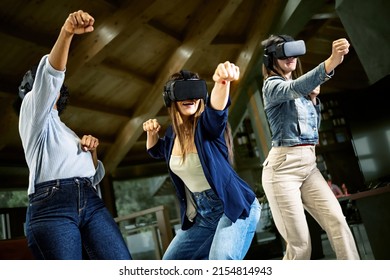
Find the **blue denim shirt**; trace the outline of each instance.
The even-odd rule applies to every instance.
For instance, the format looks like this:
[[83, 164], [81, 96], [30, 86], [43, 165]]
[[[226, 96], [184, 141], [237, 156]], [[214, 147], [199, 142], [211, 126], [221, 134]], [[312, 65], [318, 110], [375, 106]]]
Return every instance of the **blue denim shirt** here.
[[[224, 132], [228, 118], [228, 110], [229, 102], [224, 110], [214, 110], [210, 106], [206, 106], [204, 111], [201, 115], [196, 127], [195, 136], [195, 143], [202, 167], [206, 178], [210, 186], [221, 200], [223, 204], [225, 214], [233, 223], [240, 217], [248, 217], [251, 206], [255, 198], [255, 194], [251, 187], [243, 180], [240, 178], [228, 161], [228, 150], [224, 138]], [[188, 229], [193, 223], [189, 221], [186, 215], [186, 199], [184, 182], [169, 168], [169, 160], [171, 155], [175, 137], [172, 126], [168, 126], [164, 137], [159, 139], [157, 143], [147, 151], [152, 157], [160, 159], [164, 158], [167, 164], [168, 169], [180, 203], [182, 229]]]
[[286, 80], [282, 77], [278, 76], [271, 76], [264, 81], [263, 88], [263, 92], [264, 108], [267, 116], [271, 131], [273, 147], [282, 146], [292, 146], [302, 144], [317, 144], [319, 139], [318, 130], [320, 126], [320, 101], [317, 97], [317, 103], [315, 106], [308, 96], [316, 87], [330, 79], [334, 73], [326, 74], [324, 63], [322, 63], [305, 74], [294, 80]]

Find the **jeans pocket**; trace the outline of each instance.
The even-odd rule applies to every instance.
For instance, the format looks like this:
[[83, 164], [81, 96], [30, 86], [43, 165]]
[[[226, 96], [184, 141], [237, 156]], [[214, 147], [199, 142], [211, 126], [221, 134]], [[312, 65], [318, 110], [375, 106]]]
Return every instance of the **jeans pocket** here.
[[51, 186], [48, 186], [40, 188], [35, 191], [35, 193], [29, 195], [29, 201], [30, 205], [34, 205], [42, 203], [48, 200], [54, 196], [54, 194], [60, 189], [55, 185]]

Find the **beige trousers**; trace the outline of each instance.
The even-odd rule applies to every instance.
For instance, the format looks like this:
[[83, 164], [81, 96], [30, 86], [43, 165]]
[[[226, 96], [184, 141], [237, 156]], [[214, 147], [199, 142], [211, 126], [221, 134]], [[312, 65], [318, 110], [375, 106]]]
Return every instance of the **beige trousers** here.
[[331, 245], [338, 259], [360, 259], [353, 236], [343, 214], [340, 204], [317, 167], [316, 163], [315, 146], [298, 146], [296, 147], [273, 147], [263, 165], [262, 184], [267, 197], [275, 224], [279, 232], [286, 242], [286, 251], [283, 259], [309, 260], [311, 255], [311, 242], [309, 230], [304, 211], [306, 209], [326, 232]]

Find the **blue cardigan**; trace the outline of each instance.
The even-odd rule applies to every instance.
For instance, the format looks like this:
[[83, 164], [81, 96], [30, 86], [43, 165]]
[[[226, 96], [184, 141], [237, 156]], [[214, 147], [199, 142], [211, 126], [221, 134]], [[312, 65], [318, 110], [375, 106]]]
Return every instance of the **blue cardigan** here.
[[[198, 121], [195, 132], [195, 143], [203, 170], [206, 178], [210, 186], [222, 201], [225, 215], [233, 222], [242, 217], [248, 217], [251, 205], [256, 197], [254, 192], [250, 186], [243, 180], [238, 175], [230, 164], [228, 158], [228, 150], [224, 138], [224, 132], [228, 119], [228, 110], [229, 102], [224, 110], [214, 110], [210, 106], [206, 106]], [[167, 129], [164, 137], [159, 139], [155, 146], [148, 149], [148, 153], [154, 158], [159, 159], [165, 159], [167, 164], [169, 173], [176, 191], [180, 204], [182, 230], [190, 228], [193, 223], [189, 221], [186, 215], [186, 202], [185, 187], [184, 183], [177, 175], [173, 173], [169, 166], [169, 161], [173, 146], [175, 137], [171, 124]]]

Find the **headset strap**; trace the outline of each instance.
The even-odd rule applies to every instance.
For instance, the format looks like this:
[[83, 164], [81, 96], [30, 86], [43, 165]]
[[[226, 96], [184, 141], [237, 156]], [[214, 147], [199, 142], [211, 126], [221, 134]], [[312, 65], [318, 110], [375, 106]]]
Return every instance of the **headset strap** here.
[[191, 79], [191, 72], [187, 70], [181, 70], [180, 73], [183, 77], [184, 80], [188, 80]]

